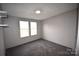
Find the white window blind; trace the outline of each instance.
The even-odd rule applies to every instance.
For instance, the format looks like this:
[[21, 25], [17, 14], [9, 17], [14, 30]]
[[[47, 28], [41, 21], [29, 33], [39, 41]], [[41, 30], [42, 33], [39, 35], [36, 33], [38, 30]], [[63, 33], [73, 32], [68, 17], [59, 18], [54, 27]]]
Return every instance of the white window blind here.
[[30, 22], [31, 27], [30, 25], [31, 29], [31, 35], [37, 35], [37, 22]]
[[20, 21], [19, 25], [20, 23], [20, 36], [21, 38], [29, 36], [29, 22], [27, 21]]

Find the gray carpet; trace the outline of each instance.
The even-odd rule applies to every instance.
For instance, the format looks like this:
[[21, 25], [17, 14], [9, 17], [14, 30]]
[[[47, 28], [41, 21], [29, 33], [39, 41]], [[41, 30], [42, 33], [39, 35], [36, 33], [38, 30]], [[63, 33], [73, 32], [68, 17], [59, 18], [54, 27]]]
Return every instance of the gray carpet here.
[[69, 51], [67, 51], [67, 49], [71, 49], [66, 47], [53, 43], [46, 40], [38, 39], [40, 40], [38, 40], [28, 43], [15, 47], [7, 49], [6, 51], [6, 55], [9, 56], [70, 56], [71, 55]]

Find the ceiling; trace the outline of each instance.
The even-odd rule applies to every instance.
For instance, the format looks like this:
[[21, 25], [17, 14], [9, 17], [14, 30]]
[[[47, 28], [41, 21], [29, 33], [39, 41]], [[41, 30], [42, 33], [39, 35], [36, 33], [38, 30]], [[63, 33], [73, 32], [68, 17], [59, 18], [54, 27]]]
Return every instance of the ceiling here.
[[[29, 18], [33, 19], [42, 20], [52, 16], [55, 16], [62, 13], [75, 9], [77, 7], [75, 3], [74, 4], [72, 3], [73, 4], [69, 3], [64, 3], [66, 4], [62, 3], [6, 3], [2, 4], [3, 11], [4, 10], [8, 11], [8, 14], [12, 16], [22, 17], [25, 18]], [[35, 10], [39, 10], [42, 12], [39, 14], [35, 14]]]

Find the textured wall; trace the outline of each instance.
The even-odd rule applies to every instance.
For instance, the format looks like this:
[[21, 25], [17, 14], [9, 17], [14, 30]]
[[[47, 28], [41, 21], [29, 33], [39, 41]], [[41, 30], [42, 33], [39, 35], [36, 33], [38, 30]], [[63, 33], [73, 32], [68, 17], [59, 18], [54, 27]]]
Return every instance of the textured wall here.
[[[38, 22], [38, 35], [28, 37], [24, 38], [20, 38], [19, 27], [19, 22], [18, 24], [19, 20], [30, 20], [28, 19], [23, 19], [15, 17], [11, 17], [13, 16], [10, 17], [3, 22], [6, 23], [9, 25], [7, 29], [6, 27], [4, 30], [4, 35], [5, 33], [4, 37], [5, 35], [5, 40], [6, 48], [15, 47], [13, 46], [21, 45], [21, 44], [29, 42], [40, 38], [41, 36], [41, 25], [40, 21], [36, 21]], [[32, 21], [34, 21], [33, 19]]]
[[78, 8], [78, 28], [77, 39], [76, 51], [76, 55], [78, 55], [79, 57], [79, 6]]
[[[3, 34], [3, 29], [4, 28], [0, 27], [0, 56], [3, 55], [1, 56], [5, 55], [5, 51], [4, 44], [4, 37], [3, 39], [4, 35], [3, 37], [4, 32]], [[0, 23], [3, 23], [1, 21], [1, 17], [0, 19]]]
[[[1, 56], [5, 55], [5, 51], [4, 42], [4, 37], [3, 39], [4, 35], [3, 37], [4, 32], [3, 34], [3, 29], [4, 28], [0, 27], [0, 55], [3, 55]], [[0, 25], [2, 22], [1, 17], [0, 19]], [[1, 5], [0, 3], [0, 10], [2, 10]]]
[[60, 44], [74, 49], [75, 47], [75, 41], [76, 27], [76, 18], [77, 14], [76, 16], [76, 10], [72, 10], [72, 11], [67, 12], [57, 16], [53, 17], [50, 18], [44, 21], [43, 22], [43, 37], [47, 40]]

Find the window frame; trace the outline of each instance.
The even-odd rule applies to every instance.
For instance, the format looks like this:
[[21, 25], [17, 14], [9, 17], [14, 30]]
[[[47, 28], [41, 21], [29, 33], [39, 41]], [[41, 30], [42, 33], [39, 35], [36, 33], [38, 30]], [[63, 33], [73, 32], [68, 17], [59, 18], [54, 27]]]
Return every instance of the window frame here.
[[[35, 21], [30, 21], [30, 36], [34, 36], [38, 34], [38, 23]], [[31, 35], [31, 22], [36, 22], [36, 26], [37, 26], [36, 30], [37, 30], [35, 35]]]
[[[18, 23], [19, 33], [19, 37], [22, 38], [30, 37], [38, 35], [38, 21], [37, 20], [25, 19], [20, 19], [19, 21], [18, 19]], [[28, 24], [29, 28], [29, 36], [23, 37], [20, 36], [20, 23], [19, 22], [21, 21], [28, 21], [29, 25]], [[36, 22], [37, 24], [37, 34], [35, 35], [31, 35], [31, 24], [30, 23], [32, 22]]]

